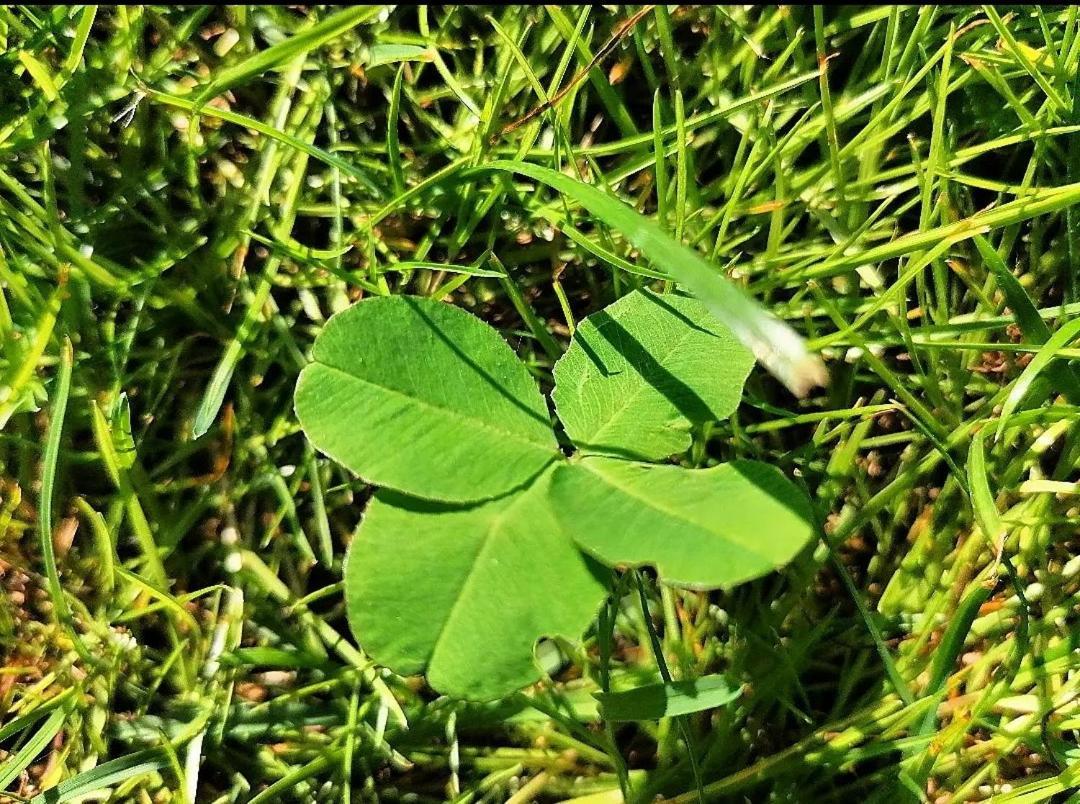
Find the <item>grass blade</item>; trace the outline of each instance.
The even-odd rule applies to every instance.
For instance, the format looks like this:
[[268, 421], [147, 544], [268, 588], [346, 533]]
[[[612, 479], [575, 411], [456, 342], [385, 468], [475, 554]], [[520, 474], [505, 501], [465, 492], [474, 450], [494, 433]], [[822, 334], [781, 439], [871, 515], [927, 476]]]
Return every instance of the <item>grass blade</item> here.
[[240, 63], [221, 71], [195, 98], [195, 107], [201, 106], [215, 96], [248, 80], [289, 62], [299, 55], [315, 49], [339, 36], [354, 27], [374, 17], [382, 11], [382, 6], [353, 6], [340, 11], [308, 29], [251, 56]]
[[1040, 315], [1038, 309], [1025, 289], [1011, 272], [1002, 258], [983, 235], [979, 234], [972, 238], [986, 266], [994, 277], [1027, 340], [1034, 343], [1045, 343], [1051, 336], [1051, 330]]
[[64, 781], [55, 787], [32, 798], [29, 804], [64, 804], [138, 776], [156, 771], [166, 767], [170, 764], [167, 752], [161, 747], [138, 752], [107, 762]]
[[[432, 62], [434, 58], [434, 52], [432, 48], [418, 45], [385, 43], [375, 43], [370, 49], [367, 65], [368, 68], [406, 61]], [[398, 74], [402, 74], [399, 69]]]
[[974, 434], [968, 455], [967, 470], [971, 499], [976, 521], [995, 551], [995, 556], [999, 556], [1001, 551], [1001, 541], [1003, 537], [1003, 525], [988, 480], [985, 457], [985, 430], [981, 429]]
[[20, 51], [18, 55], [19, 60], [30, 75], [45, 97], [51, 103], [59, 98], [59, 92], [55, 82], [49, 70], [42, 62], [26, 51]]
[[673, 239], [657, 223], [596, 188], [550, 169], [518, 161], [501, 160], [464, 171], [462, 177], [497, 171], [519, 174], [543, 183], [574, 200], [607, 225], [619, 232], [645, 256], [695, 295], [730, 328], [764, 366], [797, 396], [804, 396], [814, 387], [827, 383], [827, 372], [819, 357], [809, 352], [802, 337], [787, 324], [774, 316], [723, 276], [718, 269], [697, 252]]
[[475, 265], [465, 265], [417, 260], [419, 261], [402, 261], [380, 266], [380, 272], [400, 272], [414, 270], [422, 270], [441, 271], [449, 273], [478, 277], [503, 278], [504, 274], [496, 270], [479, 268]]
[[1054, 334], [1034, 357], [1015, 382], [1002, 408], [995, 438], [999, 440], [1005, 429], [1007, 420], [1018, 407], [1040, 374], [1052, 363], [1058, 351], [1074, 340], [1080, 333], [1080, 319], [1074, 319], [1066, 324]]
[[[993, 590], [993, 584], [976, 584], [961, 601], [942, 637], [940, 644], [936, 647], [930, 669], [930, 679], [923, 696], [933, 699], [933, 703], [924, 716], [918, 735], [928, 737], [933, 734], [938, 722], [938, 705], [947, 692], [947, 681], [964, 648], [966, 639], [982, 606], [989, 598]], [[920, 788], [924, 786], [937, 758], [936, 753], [929, 746], [912, 761], [910, 774]]]
[[[973, 240], [987, 267], [992, 273], [1027, 342], [1035, 344], [1044, 344], [1051, 336], [1051, 331], [1034, 302], [1023, 286], [1011, 272], [1001, 257], [984, 236], [976, 235]], [[1046, 370], [1047, 377], [1072, 403], [1080, 403], [1080, 381], [1071, 367], [1064, 363], [1052, 363]]]
[[69, 339], [64, 338], [53, 401], [52, 415], [47, 435], [44, 455], [39, 517], [39, 534], [42, 558], [46, 573], [48, 591], [58, 620], [69, 633], [78, 652], [83, 659], [90, 659], [90, 655], [81, 638], [76, 631], [70, 609], [61, 582], [54, 552], [53, 541], [52, 511], [61, 440], [70, 390], [73, 361], [73, 348]]
[[723, 675], [707, 675], [695, 679], [642, 686], [626, 691], [594, 694], [601, 706], [604, 719], [616, 722], [650, 720], [689, 714], [725, 705], [738, 698], [742, 692], [741, 686], [733, 688]]
[[380, 192], [379, 188], [369, 176], [350, 162], [317, 146], [304, 141], [261, 120], [250, 116], [211, 106], [203, 106], [191, 99], [154, 90], [144, 85], [142, 89], [148, 96], [166, 105], [204, 116], [218, 119], [242, 126], [288, 146], [297, 151], [308, 154], [337, 169], [373, 192]]
[[405, 190], [405, 186], [398, 132], [404, 71], [404, 65], [397, 70], [392, 90], [388, 112], [388, 119], [386, 141], [387, 160], [390, 167], [394, 196], [401, 195]]
[[67, 712], [64, 708], [53, 712], [41, 727], [22, 747], [18, 752], [0, 764], [0, 789], [6, 789], [16, 777], [32, 763], [34, 759], [48, 744], [60, 730], [67, 716]]

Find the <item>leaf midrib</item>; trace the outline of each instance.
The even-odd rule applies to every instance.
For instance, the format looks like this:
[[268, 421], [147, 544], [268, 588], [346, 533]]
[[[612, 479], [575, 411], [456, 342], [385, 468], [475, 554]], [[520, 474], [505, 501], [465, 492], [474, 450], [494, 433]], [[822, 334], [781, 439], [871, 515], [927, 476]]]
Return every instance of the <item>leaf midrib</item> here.
[[551, 456], [557, 456], [559, 452], [555, 448], [554, 433], [551, 432], [552, 443], [550, 448], [535, 441], [526, 439], [522, 434], [493, 426], [483, 419], [469, 417], [454, 409], [441, 406], [417, 396], [412, 395], [394, 388], [371, 381], [326, 362], [317, 359], [310, 365], [322, 367], [361, 384], [410, 401], [425, 411], [433, 411], [462, 423], [474, 426], [482, 430], [491, 432], [503, 438], [507, 438], [536, 450], [540, 450]]
[[[769, 566], [776, 566], [777, 562], [770, 557], [765, 555], [733, 538], [726, 532], [719, 530], [713, 530], [699, 522], [681, 514], [678, 510], [671, 510], [664, 506], [627, 488], [586, 462], [581, 462], [580, 466], [599, 478], [609, 486], [613, 488], [650, 508], [695, 528], [712, 534], [730, 544], [735, 546], [768, 563]], [[655, 564], [659, 569], [664, 561], [647, 562]], [[688, 470], [692, 471], [711, 471], [709, 470]]]
[[[615, 421], [620, 420], [627, 410], [643, 392], [655, 388], [645, 378], [642, 372], [627, 361], [627, 365], [631, 366], [642, 381], [638, 388], [624, 398], [614, 411], [588, 439], [589, 448], [603, 449], [602, 437], [609, 431]], [[657, 363], [662, 366], [667, 359], [694, 334], [686, 329], [669, 348], [664, 351]], [[680, 432], [677, 428], [662, 424], [660, 427], [673, 433]], [[597, 325], [593, 328], [599, 334], [604, 325]], [[643, 453], [647, 457], [652, 457], [652, 453]], [[618, 324], [622, 319], [613, 319]]]
[[527, 491], [515, 496], [508, 505], [492, 517], [480, 539], [480, 544], [477, 548], [469, 565], [469, 571], [461, 582], [458, 592], [446, 615], [431, 647], [431, 652], [428, 656], [428, 668], [431, 669], [432, 663], [442, 644], [451, 623], [455, 620], [458, 609], [476, 574], [476, 567], [484, 556], [485, 552], [490, 548], [492, 539], [497, 533], [504, 517], [520, 503]]
[[[445, 638], [457, 616], [458, 610], [476, 575], [476, 570], [485, 554], [490, 550], [506, 518], [527, 496], [534, 488], [530, 486], [513, 497], [502, 510], [493, 515], [486, 526], [465, 577], [461, 583], [445, 617], [442, 622], [429, 654], [426, 669], [430, 670]], [[542, 482], [538, 476], [533, 482]]]

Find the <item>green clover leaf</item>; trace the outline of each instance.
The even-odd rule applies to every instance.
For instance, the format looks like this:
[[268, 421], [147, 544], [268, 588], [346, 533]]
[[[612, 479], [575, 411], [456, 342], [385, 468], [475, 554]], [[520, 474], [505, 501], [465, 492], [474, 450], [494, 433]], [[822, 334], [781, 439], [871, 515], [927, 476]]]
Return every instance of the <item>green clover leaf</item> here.
[[754, 359], [737, 338], [698, 301], [676, 295], [635, 291], [583, 322], [555, 371], [554, 403], [567, 434], [580, 451], [569, 460], [559, 451], [545, 403], [532, 377], [498, 333], [475, 317], [441, 302], [406, 296], [371, 298], [333, 316], [315, 342], [312, 361], [298, 380], [294, 406], [304, 431], [317, 448], [381, 489], [374, 497], [349, 550], [344, 574], [349, 625], [373, 659], [401, 674], [425, 673], [434, 688], [456, 697], [481, 700], [503, 696], [542, 677], [533, 652], [540, 637], [579, 638], [593, 619], [607, 590], [601, 566], [652, 565], [666, 583], [698, 588], [728, 587], [759, 576], [788, 562], [813, 536], [808, 500], [778, 470], [755, 461], [738, 461], [701, 470], [653, 463], [690, 447], [690, 427], [732, 414]]

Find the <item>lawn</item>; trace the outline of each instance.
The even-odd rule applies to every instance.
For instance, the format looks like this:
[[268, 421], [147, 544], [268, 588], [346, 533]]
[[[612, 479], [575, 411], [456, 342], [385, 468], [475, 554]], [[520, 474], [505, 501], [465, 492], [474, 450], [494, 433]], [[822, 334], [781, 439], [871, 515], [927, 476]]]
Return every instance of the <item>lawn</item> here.
[[0, 775], [0, 802], [515, 802], [1080, 802], [1080, 337], [1080, 9], [1074, 6], [439, 6], [0, 6]]

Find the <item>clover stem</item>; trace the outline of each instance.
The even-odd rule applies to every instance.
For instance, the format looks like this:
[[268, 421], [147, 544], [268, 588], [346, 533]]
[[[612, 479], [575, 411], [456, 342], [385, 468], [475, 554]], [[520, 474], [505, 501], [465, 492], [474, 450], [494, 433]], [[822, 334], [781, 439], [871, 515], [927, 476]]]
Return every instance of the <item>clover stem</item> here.
[[[637, 584], [642, 615], [649, 635], [653, 654], [655, 658], [662, 679], [665, 684], [671, 684], [673, 679], [665, 658], [660, 638], [652, 621], [649, 611], [644, 581], [642, 575], [636, 570], [631, 570]], [[701, 774], [694, 748], [694, 744], [686, 716], [676, 716], [674, 720], [687, 749], [698, 797], [699, 802], [704, 802], [704, 792]]]
[[[598, 644], [600, 656], [600, 686], [603, 693], [610, 693], [610, 667], [614, 632], [619, 603], [625, 586], [625, 576], [621, 578], [613, 573], [612, 592], [599, 613], [598, 624]], [[618, 748], [613, 725], [610, 720], [602, 717], [605, 735], [608, 743], [608, 749], [614, 765], [623, 801], [630, 802], [629, 787], [629, 774], [623, 757]]]

